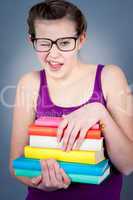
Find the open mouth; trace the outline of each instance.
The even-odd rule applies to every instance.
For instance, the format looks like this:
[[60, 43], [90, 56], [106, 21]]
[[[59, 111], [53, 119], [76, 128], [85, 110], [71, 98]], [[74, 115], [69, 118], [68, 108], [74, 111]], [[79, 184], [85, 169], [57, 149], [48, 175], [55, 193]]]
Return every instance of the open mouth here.
[[50, 67], [52, 70], [56, 70], [60, 69], [63, 65], [63, 63], [56, 62], [52, 61], [49, 61], [48, 63]]

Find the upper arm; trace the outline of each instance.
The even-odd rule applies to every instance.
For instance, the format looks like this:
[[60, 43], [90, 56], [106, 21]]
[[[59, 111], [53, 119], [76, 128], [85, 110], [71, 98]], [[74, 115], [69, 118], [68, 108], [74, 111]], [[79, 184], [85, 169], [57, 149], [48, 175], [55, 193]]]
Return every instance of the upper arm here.
[[106, 86], [107, 102], [107, 108], [110, 113], [117, 124], [123, 131], [130, 140], [133, 141], [133, 97], [131, 89], [128, 84], [127, 80], [124, 73], [120, 67], [113, 65], [109, 65], [105, 67], [104, 72], [105, 82]]
[[28, 126], [34, 121], [35, 117], [35, 111], [34, 107], [35, 99], [36, 98], [39, 85], [37, 82], [37, 75], [35, 75], [35, 72], [31, 72], [31, 73], [24, 75], [20, 80], [17, 86], [15, 101], [14, 106], [13, 115], [12, 128], [11, 139], [10, 158], [10, 168], [12, 171], [12, 160], [22, 155], [23, 155], [23, 149], [26, 144], [28, 144], [28, 133], [27, 135], [28, 130]]

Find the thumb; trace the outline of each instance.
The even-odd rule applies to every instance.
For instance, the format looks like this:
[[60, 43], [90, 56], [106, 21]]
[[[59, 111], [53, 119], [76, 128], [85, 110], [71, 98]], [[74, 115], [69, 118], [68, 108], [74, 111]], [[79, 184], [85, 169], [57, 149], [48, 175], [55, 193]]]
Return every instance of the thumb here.
[[32, 184], [37, 185], [41, 182], [42, 177], [40, 176], [36, 177], [35, 177], [31, 179], [32, 183]]

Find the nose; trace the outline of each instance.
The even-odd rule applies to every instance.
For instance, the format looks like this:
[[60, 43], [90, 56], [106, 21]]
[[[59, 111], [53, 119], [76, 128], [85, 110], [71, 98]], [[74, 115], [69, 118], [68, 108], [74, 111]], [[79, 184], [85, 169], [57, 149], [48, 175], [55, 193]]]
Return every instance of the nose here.
[[52, 47], [49, 52], [49, 56], [51, 56], [53, 58], [59, 57], [60, 55], [60, 51], [56, 45], [57, 44], [53, 44]]

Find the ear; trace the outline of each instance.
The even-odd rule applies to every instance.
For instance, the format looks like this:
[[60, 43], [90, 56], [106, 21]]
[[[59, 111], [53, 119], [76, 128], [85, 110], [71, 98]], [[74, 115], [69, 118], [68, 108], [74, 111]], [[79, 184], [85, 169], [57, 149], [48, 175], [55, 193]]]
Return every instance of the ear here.
[[79, 36], [79, 49], [82, 48], [83, 45], [87, 39], [87, 34], [88, 33], [84, 32]]
[[32, 41], [30, 33], [27, 37], [27, 40], [30, 45], [32, 45]]

